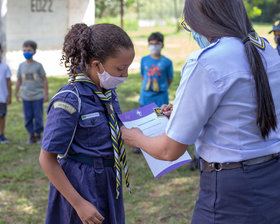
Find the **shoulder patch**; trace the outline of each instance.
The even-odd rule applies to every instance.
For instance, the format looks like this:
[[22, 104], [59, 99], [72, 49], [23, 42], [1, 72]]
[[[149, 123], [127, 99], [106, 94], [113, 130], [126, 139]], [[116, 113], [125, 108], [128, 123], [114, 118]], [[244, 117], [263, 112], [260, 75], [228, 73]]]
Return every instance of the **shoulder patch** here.
[[66, 102], [62, 101], [56, 101], [53, 103], [53, 107], [56, 109], [62, 109], [70, 113], [71, 114], [75, 113], [76, 111], [76, 109], [70, 104]]

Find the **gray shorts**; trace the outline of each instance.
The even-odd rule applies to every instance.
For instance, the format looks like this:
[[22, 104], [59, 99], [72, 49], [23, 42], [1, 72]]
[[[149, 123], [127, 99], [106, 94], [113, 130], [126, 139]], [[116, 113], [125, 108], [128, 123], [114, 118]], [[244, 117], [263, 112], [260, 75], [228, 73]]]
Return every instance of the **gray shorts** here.
[[0, 117], [5, 117], [5, 116], [7, 112], [7, 104], [5, 103], [0, 103]]

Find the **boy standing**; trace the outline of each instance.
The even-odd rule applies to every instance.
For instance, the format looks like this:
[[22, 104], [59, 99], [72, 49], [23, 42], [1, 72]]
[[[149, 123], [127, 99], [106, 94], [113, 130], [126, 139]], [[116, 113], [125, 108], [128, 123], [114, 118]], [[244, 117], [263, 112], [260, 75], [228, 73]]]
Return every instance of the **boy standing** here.
[[29, 134], [29, 137], [26, 144], [36, 143], [41, 144], [41, 134], [43, 131], [43, 102], [48, 102], [48, 83], [46, 78], [46, 74], [42, 65], [42, 64], [34, 60], [33, 61], [33, 56], [36, 52], [37, 46], [36, 42], [29, 40], [23, 43], [23, 54], [26, 60], [26, 61], [20, 64], [18, 70], [17, 75], [17, 79], [15, 93], [18, 102], [20, 102], [20, 98], [18, 94], [21, 85], [21, 98], [23, 102], [23, 107], [25, 122], [25, 126]]
[[0, 144], [8, 143], [8, 141], [4, 134], [5, 124], [5, 118], [7, 111], [7, 105], [11, 104], [11, 72], [9, 67], [8, 66], [2, 59], [3, 52], [1, 44], [0, 45]]
[[277, 49], [279, 56], [280, 54], [280, 20], [279, 20], [275, 22], [273, 26], [273, 28], [269, 33], [273, 32], [274, 34], [274, 38], [276, 45], [276, 51]]
[[168, 88], [172, 82], [173, 78], [173, 68], [172, 61], [165, 56], [161, 55], [161, 51], [164, 45], [164, 37], [160, 32], [155, 32], [149, 36], [148, 40], [150, 55], [146, 56], [141, 59], [141, 70], [140, 74], [141, 74], [143, 80], [141, 92], [139, 102], [141, 106], [144, 106], [154, 102], [160, 107], [164, 104], [169, 104], [168, 95]]
[[[172, 61], [165, 56], [161, 55], [161, 51], [164, 45], [164, 37], [161, 33], [157, 32], [150, 34], [148, 41], [150, 55], [145, 56], [141, 60], [141, 69], [140, 74], [143, 80], [142, 85], [139, 102], [140, 106], [144, 106], [152, 103], [156, 103], [159, 107], [164, 104], [169, 104], [168, 93], [168, 89], [173, 80], [173, 68]], [[133, 151], [135, 153], [139, 153], [141, 152], [139, 148], [134, 148]]]

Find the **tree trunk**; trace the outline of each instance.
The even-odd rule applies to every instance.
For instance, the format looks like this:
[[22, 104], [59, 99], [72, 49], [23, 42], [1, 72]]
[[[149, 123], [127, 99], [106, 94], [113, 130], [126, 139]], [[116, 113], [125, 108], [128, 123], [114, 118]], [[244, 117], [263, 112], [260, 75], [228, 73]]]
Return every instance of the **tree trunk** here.
[[176, 31], [179, 32], [180, 30], [180, 24], [178, 22], [179, 17], [178, 13], [177, 0], [173, 0], [174, 4], [174, 14], [175, 18], [177, 21], [176, 25], [177, 27]]
[[[7, 0], [0, 0], [0, 41], [2, 48], [2, 49], [4, 52], [3, 58], [4, 56], [5, 58], [6, 50], [7, 50], [6, 45], [6, 14]], [[2, 14], [3, 10], [4, 8], [5, 10], [5, 14]]]
[[124, 0], [120, 0], [120, 8], [121, 22], [121, 28], [124, 29]]

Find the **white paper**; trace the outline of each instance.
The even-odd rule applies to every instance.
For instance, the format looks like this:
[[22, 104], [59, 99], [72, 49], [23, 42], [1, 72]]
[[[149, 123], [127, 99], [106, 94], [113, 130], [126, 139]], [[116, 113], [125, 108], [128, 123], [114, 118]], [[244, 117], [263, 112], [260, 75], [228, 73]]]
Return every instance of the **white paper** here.
[[[139, 114], [139, 118], [128, 121], [123, 121], [126, 120], [120, 117], [125, 127], [130, 128], [134, 127], [138, 128], [142, 131], [144, 135], [152, 137], [162, 135], [164, 132], [168, 122], [168, 118], [164, 116], [165, 117], [158, 117], [155, 112], [151, 111], [148, 115], [141, 117]], [[155, 158], [145, 152], [141, 149], [142, 152], [155, 178], [157, 178], [183, 165], [191, 161], [191, 158], [187, 151], [178, 159], [172, 162], [155, 159]], [[145, 110], [145, 107], [141, 108], [138, 108], [136, 112], [140, 114], [142, 110]], [[132, 111], [127, 113], [134, 112]], [[147, 112], [147, 107], [146, 110]]]

